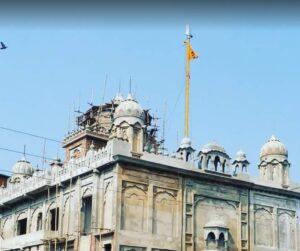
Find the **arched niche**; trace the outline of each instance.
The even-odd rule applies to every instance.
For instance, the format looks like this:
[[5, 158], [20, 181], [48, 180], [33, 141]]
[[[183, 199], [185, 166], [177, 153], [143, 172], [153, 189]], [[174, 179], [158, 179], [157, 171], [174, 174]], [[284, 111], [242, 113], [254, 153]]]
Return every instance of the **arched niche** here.
[[44, 217], [42, 213], [42, 209], [41, 207], [37, 207], [32, 211], [30, 221], [30, 232], [34, 232], [37, 231], [42, 230], [43, 226], [43, 221], [44, 221], [43, 217]]
[[72, 234], [74, 231], [76, 219], [75, 219], [74, 200], [74, 199], [73, 195], [70, 195], [66, 197], [63, 205], [62, 218], [62, 230], [63, 234]]
[[255, 244], [259, 246], [270, 247], [274, 246], [273, 245], [273, 232], [274, 227], [273, 218], [271, 212], [267, 210], [264, 208], [260, 208], [255, 211], [254, 216], [255, 223], [254, 226], [255, 227], [254, 234]]
[[137, 185], [130, 185], [122, 189], [122, 206], [121, 210], [122, 214], [121, 221], [121, 228], [125, 230], [135, 231], [137, 232], [141, 232], [145, 231], [146, 221], [147, 205], [147, 201], [146, 192], [143, 188], [143, 186]]
[[164, 235], [172, 237], [176, 237], [177, 217], [177, 203], [176, 196], [173, 194], [169, 192], [165, 191], [161, 191], [161, 192], [156, 193], [154, 197], [153, 214], [153, 233], [155, 234]]

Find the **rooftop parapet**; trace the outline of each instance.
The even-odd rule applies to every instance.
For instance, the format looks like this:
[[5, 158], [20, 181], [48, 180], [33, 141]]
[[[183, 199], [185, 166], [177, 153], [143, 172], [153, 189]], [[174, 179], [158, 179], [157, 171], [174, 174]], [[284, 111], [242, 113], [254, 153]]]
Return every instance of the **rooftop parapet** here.
[[90, 171], [101, 166], [106, 164], [113, 160], [113, 154], [118, 152], [118, 148], [115, 142], [110, 142], [107, 146], [96, 151], [88, 156], [81, 158], [76, 159], [72, 159], [61, 167], [54, 170], [35, 171], [33, 175], [26, 178], [19, 183], [9, 184], [9, 186], [4, 188], [0, 188], [0, 205], [5, 206], [5, 203], [12, 203], [16, 201], [20, 200], [25, 197], [36, 193], [51, 186], [54, 186], [59, 183], [65, 181], [82, 174]]

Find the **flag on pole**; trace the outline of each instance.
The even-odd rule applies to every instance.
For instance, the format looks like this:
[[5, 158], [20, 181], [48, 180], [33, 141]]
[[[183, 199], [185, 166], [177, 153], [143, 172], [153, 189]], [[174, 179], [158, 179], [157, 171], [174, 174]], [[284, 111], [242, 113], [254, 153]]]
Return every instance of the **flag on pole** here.
[[187, 56], [188, 60], [192, 60], [198, 58], [198, 57], [197, 53], [193, 50], [190, 44], [188, 44], [188, 50], [187, 51], [188, 55]]

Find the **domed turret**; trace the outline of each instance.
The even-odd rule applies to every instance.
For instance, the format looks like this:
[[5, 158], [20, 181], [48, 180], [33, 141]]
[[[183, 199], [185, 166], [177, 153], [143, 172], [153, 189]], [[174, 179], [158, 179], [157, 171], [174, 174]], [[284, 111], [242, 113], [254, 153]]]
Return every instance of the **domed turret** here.
[[133, 98], [130, 93], [127, 98], [120, 102], [114, 113], [114, 118], [113, 125], [111, 130], [110, 139], [116, 138], [120, 140], [128, 141], [131, 145], [131, 149], [133, 153], [139, 153], [139, 154], [143, 151], [144, 143], [144, 134], [145, 116], [145, 112], [137, 101]]
[[260, 165], [259, 163], [260, 176], [263, 180], [270, 181], [274, 182], [284, 187], [289, 187], [289, 169], [290, 165], [288, 161], [288, 152], [284, 144], [273, 135], [268, 141], [268, 142], [263, 145], [260, 152]]
[[226, 152], [224, 148], [219, 145], [215, 142], [210, 142], [212, 143], [209, 143], [203, 146], [200, 152], [205, 153], [213, 152], [217, 152], [226, 154]]
[[223, 147], [214, 142], [207, 144], [203, 146], [198, 155], [199, 159], [199, 168], [202, 169], [209, 169], [214, 171], [218, 171], [225, 172], [225, 168], [229, 166], [229, 162], [230, 158]]
[[234, 174], [236, 174], [240, 172], [244, 172], [247, 173], [248, 171], [248, 165], [250, 164], [248, 160], [247, 159], [246, 154], [242, 151], [241, 150], [237, 152], [235, 160], [232, 163], [232, 164], [234, 168]]
[[23, 156], [12, 168], [12, 172], [13, 174], [9, 181], [12, 183], [17, 183], [21, 181], [21, 180], [25, 178], [33, 175], [34, 171], [34, 169], [29, 161], [26, 160], [25, 156]]
[[58, 171], [60, 171], [62, 169], [63, 163], [62, 163], [60, 158], [57, 156], [54, 158], [53, 159], [50, 164], [51, 168], [50, 175], [51, 173], [52, 172], [54, 176], [58, 175]]
[[263, 145], [260, 152], [260, 157], [261, 159], [268, 156], [273, 155], [277, 155], [281, 156], [288, 157], [288, 152], [286, 148], [283, 143], [279, 140], [273, 135], [272, 135], [268, 142]]
[[12, 169], [13, 174], [18, 174], [26, 176], [30, 176], [34, 173], [34, 169], [29, 161], [27, 161], [25, 157], [23, 157], [15, 164], [14, 165]]
[[144, 111], [138, 102], [133, 98], [131, 94], [129, 94], [127, 98], [125, 100], [121, 101], [119, 105], [116, 109], [114, 115], [114, 124], [117, 125], [125, 121], [129, 124], [134, 124], [137, 122], [144, 124], [145, 116]]
[[182, 140], [180, 145], [177, 151], [177, 156], [185, 161], [190, 162], [194, 160], [194, 151], [195, 151], [192, 147], [192, 143], [190, 138], [186, 137], [185, 136]]

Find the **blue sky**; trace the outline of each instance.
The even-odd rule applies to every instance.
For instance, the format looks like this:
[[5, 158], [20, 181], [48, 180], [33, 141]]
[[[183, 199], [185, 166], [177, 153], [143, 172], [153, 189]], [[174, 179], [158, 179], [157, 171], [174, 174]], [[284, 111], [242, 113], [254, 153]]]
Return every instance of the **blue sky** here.
[[[132, 79], [133, 92], [144, 108], [151, 108], [152, 112], [162, 117], [165, 101], [167, 105], [167, 118], [166, 133], [167, 147], [170, 152], [176, 150], [177, 136], [181, 139], [183, 134], [184, 34], [185, 23], [170, 25], [149, 25], [145, 27], [141, 25], [119, 26], [106, 24], [84, 28], [47, 26], [9, 26], [0, 28], [0, 40], [7, 44], [8, 49], [0, 52], [0, 125], [41, 135], [60, 140], [67, 133], [69, 126], [69, 112], [80, 106], [81, 111], [87, 109], [93, 89], [95, 103], [102, 102], [105, 74], [109, 76], [104, 100], [108, 101], [116, 94], [120, 81], [123, 94], [128, 94], [130, 75]], [[191, 85], [191, 136], [194, 146], [198, 151], [202, 145], [211, 141], [215, 141], [222, 145], [233, 159], [236, 152], [241, 149], [246, 152], [251, 163], [251, 173], [257, 175], [260, 147], [274, 134], [288, 147], [291, 164], [291, 176], [299, 182], [300, 145], [299, 141], [300, 121], [298, 112], [300, 88], [299, 84], [300, 28], [293, 26], [206, 25], [195, 22], [191, 24], [193, 34], [192, 45], [199, 55], [198, 59], [192, 62]], [[43, 140], [0, 130], [0, 147], [22, 150], [25, 143], [28, 152], [41, 155], [43, 151]], [[20, 158], [19, 154], [0, 151], [0, 169], [11, 170], [11, 166]], [[63, 152], [59, 144], [52, 142], [46, 142], [46, 156], [52, 157], [59, 153], [63, 158]], [[28, 157], [33, 164], [41, 166], [41, 160]], [[72, 111], [72, 125], [74, 115]]]

